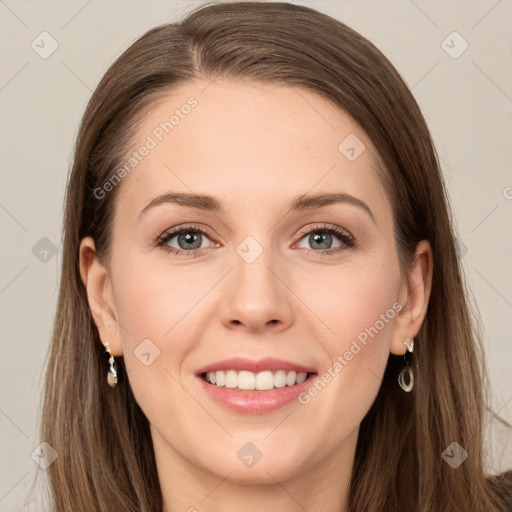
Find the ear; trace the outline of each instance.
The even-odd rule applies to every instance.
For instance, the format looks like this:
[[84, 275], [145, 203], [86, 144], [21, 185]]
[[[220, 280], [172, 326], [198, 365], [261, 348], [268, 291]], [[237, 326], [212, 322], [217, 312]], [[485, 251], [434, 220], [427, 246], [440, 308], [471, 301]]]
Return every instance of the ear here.
[[122, 348], [119, 325], [118, 324], [111, 278], [107, 269], [101, 263], [98, 258], [96, 253], [94, 240], [90, 237], [86, 237], [81, 240], [79, 252], [80, 256], [80, 273], [82, 281], [86, 289], [89, 305], [93, 319], [98, 329], [102, 343], [109, 342], [112, 355], [117, 356], [122, 355]]
[[430, 244], [427, 240], [423, 240], [418, 243], [412, 263], [403, 280], [400, 289], [398, 301], [403, 307], [395, 318], [392, 331], [390, 352], [396, 355], [403, 355], [407, 349], [404, 343], [408, 343], [417, 335], [423, 322], [427, 309], [431, 291], [433, 268], [433, 256]]

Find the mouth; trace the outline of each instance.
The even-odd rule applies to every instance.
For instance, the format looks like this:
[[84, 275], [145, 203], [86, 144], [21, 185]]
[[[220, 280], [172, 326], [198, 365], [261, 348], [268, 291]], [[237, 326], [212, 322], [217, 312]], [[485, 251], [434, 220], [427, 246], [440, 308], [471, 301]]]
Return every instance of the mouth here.
[[206, 396], [217, 404], [235, 411], [250, 414], [261, 414], [275, 410], [288, 404], [297, 403], [299, 395], [309, 387], [318, 375], [314, 368], [305, 366], [280, 359], [268, 358], [257, 361], [240, 358], [234, 358], [228, 360], [215, 363], [199, 369], [195, 374]]
[[312, 374], [316, 374], [316, 369], [286, 360], [269, 357], [258, 360], [253, 360], [241, 357], [235, 357], [208, 365], [199, 369], [196, 374], [206, 382], [215, 386], [248, 391], [253, 390], [265, 391], [278, 388], [291, 387], [302, 383], [309, 378]]

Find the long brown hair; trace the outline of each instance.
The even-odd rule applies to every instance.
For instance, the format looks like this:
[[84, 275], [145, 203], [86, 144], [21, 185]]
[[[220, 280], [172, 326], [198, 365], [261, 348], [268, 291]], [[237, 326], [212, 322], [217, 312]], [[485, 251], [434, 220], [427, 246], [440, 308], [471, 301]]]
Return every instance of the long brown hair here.
[[[90, 312], [79, 269], [79, 243], [84, 236], [94, 238], [98, 257], [108, 263], [115, 200], [122, 183], [100, 200], [94, 193], [119, 169], [139, 122], [157, 98], [178, 85], [202, 77], [213, 79], [224, 77], [296, 87], [315, 92], [344, 110], [362, 127], [376, 147], [383, 164], [385, 187], [392, 204], [397, 249], [404, 269], [409, 264], [418, 241], [429, 240], [434, 254], [433, 286], [426, 318], [416, 339], [412, 363], [418, 365], [413, 393], [405, 394], [395, 383], [404, 360], [391, 354], [377, 399], [361, 424], [349, 494], [349, 511], [412, 511], [433, 512], [463, 510], [467, 512], [503, 511], [512, 500], [511, 492], [499, 478], [484, 475], [483, 430], [485, 408], [483, 355], [478, 330], [470, 315], [445, 188], [435, 150], [424, 119], [409, 89], [389, 61], [365, 38], [333, 18], [306, 7], [282, 3], [232, 2], [203, 6], [178, 22], [153, 28], [129, 47], [107, 71], [89, 102], [80, 127], [66, 195], [60, 291], [48, 361], [41, 434], [60, 456], [48, 469], [52, 509], [59, 512], [80, 511], [161, 512], [162, 501], [148, 421], [138, 406], [126, 377], [122, 358], [118, 358], [119, 385], [115, 391], [107, 387], [107, 360]], [[455, 470], [442, 459], [441, 454], [454, 440], [470, 454], [466, 461]]]

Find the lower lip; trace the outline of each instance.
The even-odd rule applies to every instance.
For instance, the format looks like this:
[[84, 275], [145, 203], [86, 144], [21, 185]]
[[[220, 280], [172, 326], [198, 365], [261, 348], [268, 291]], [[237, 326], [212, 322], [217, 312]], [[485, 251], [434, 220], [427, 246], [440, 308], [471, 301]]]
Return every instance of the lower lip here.
[[207, 382], [200, 376], [197, 377], [208, 396], [221, 405], [238, 412], [249, 414], [261, 414], [276, 410], [298, 399], [298, 395], [303, 392], [311, 385], [317, 374], [312, 374], [303, 382], [293, 386], [286, 386], [264, 391], [254, 390], [246, 391], [214, 385]]

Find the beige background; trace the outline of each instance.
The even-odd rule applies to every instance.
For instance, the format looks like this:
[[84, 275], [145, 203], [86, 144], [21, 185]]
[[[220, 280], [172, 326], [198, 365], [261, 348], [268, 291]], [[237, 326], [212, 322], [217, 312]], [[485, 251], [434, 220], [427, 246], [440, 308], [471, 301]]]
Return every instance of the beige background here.
[[[109, 65], [133, 40], [153, 26], [172, 20], [200, 1], [32, 1], [0, 0], [0, 45], [2, 49], [0, 78], [1, 132], [1, 172], [0, 209], [1, 235], [0, 314], [2, 337], [0, 364], [0, 511], [19, 510], [38, 467], [31, 454], [41, 441], [37, 435], [43, 367], [56, 303], [60, 261], [59, 247], [64, 189], [78, 125], [90, 94]], [[494, 409], [512, 422], [512, 263], [512, 137], [512, 34], [509, 27], [512, 16], [512, 0], [431, 1], [423, 0], [361, 1], [300, 1], [338, 18], [370, 39], [389, 57], [411, 87], [427, 119], [443, 163], [463, 250], [466, 275], [481, 313], [487, 349]], [[507, 445], [499, 424], [489, 423], [495, 462], [489, 468], [496, 470], [512, 467], [512, 442]], [[48, 56], [53, 44], [59, 47]]]

